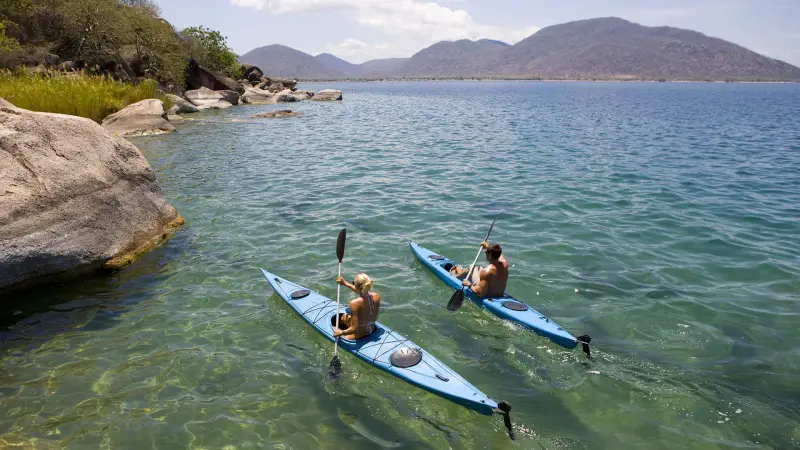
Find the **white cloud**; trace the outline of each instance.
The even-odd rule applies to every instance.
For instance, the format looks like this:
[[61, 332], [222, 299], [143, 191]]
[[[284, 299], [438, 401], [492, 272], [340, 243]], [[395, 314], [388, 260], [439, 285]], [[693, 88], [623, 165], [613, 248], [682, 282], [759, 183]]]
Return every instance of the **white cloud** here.
[[[432, 1], [414, 0], [230, 0], [233, 5], [267, 10], [275, 14], [298, 13], [323, 10], [340, 12], [350, 17], [359, 25], [377, 30], [389, 36], [405, 38], [404, 48], [413, 43], [417, 50], [432, 43], [443, 40], [472, 39], [490, 38], [514, 43], [538, 31], [537, 27], [517, 28], [509, 28], [476, 23], [469, 13], [462, 9], [451, 8]], [[362, 42], [362, 53], [372, 47], [373, 53], [380, 56], [389, 56], [391, 46], [383, 44], [367, 44]], [[344, 51], [356, 52], [357, 43], [346, 41], [334, 46], [341, 46]]]
[[326, 46], [326, 51], [346, 60], [352, 62], [358, 63], [369, 60], [379, 58], [408, 56], [408, 53], [393, 47], [390, 43], [385, 42], [377, 44], [370, 44], [357, 39], [348, 37], [343, 41], [337, 44], [330, 44]]

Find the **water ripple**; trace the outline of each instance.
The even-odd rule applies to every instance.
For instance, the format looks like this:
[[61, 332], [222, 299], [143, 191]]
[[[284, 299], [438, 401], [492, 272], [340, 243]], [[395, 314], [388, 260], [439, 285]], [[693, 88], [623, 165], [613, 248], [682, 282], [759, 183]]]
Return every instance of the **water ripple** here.
[[[385, 300], [381, 320], [419, 343], [494, 398], [510, 401], [522, 448], [793, 448], [800, 439], [800, 350], [792, 344], [800, 324], [800, 145], [800, 90], [794, 85], [435, 82], [342, 84], [345, 102], [293, 104], [305, 116], [297, 120], [251, 123], [247, 117], [276, 106], [250, 106], [201, 113], [172, 135], [136, 141], [155, 169], [163, 190], [188, 222], [186, 230], [126, 270], [109, 277], [38, 290], [0, 316], [0, 445], [96, 447], [315, 448], [346, 445], [352, 448], [509, 448], [500, 419], [478, 416], [345, 356], [343, 381], [331, 385], [325, 378], [331, 349], [269, 290], [256, 268], [263, 267], [334, 296], [334, 241], [339, 228], [348, 227], [345, 277], [367, 270]], [[509, 289], [572, 331], [593, 335], [596, 359], [591, 363], [469, 304], [455, 314], [444, 308], [451, 292], [417, 264], [405, 244], [410, 238], [466, 263], [494, 217], [498, 218], [492, 239], [501, 242], [513, 265]]]

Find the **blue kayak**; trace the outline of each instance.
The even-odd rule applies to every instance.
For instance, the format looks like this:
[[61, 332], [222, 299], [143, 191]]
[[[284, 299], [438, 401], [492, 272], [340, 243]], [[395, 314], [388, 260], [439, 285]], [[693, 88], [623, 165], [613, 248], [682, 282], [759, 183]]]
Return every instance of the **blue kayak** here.
[[[408, 339], [376, 321], [376, 331], [364, 338], [357, 340], [339, 339], [339, 348], [356, 356], [369, 364], [423, 389], [480, 413], [490, 415], [497, 411], [498, 404], [440, 361], [414, 344]], [[330, 340], [334, 341], [333, 333], [336, 313], [336, 302], [313, 291], [261, 269], [264, 276], [276, 293], [296, 312], [320, 333]]]
[[[575, 348], [579, 342], [575, 337], [543, 314], [535, 310], [521, 301], [514, 298], [507, 294], [497, 298], [480, 298], [470, 290], [466, 290], [466, 295], [477, 304], [484, 307], [497, 316], [520, 324], [557, 344], [570, 349]], [[456, 265], [455, 261], [449, 259], [420, 246], [412, 241], [409, 241], [409, 246], [416, 257], [441, 280], [453, 289], [462, 288], [462, 281], [450, 274], [445, 265]], [[583, 348], [588, 355], [588, 345]], [[582, 336], [583, 340], [588, 340], [588, 337]]]

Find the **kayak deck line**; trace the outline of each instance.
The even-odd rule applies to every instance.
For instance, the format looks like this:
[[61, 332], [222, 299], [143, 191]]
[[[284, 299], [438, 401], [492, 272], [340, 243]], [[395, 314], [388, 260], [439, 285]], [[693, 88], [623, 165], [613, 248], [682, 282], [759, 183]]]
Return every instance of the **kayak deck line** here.
[[[507, 402], [497, 403], [483, 393], [452, 369], [401, 334], [376, 321], [376, 331], [365, 337], [355, 340], [339, 338], [339, 349], [350, 353], [369, 364], [409, 383], [443, 398], [485, 415], [501, 414], [509, 435], [513, 440], [513, 431], [510, 420], [510, 407]], [[330, 341], [335, 341], [333, 330], [335, 319], [336, 302], [312, 290], [291, 282], [261, 269], [262, 274], [273, 289], [293, 310]]]
[[[586, 335], [575, 337], [544, 314], [537, 311], [524, 302], [511, 296], [507, 293], [500, 297], [484, 298], [479, 297], [470, 290], [466, 290], [467, 296], [475, 303], [501, 318], [513, 321], [565, 348], [572, 349], [580, 344], [584, 353], [591, 359], [591, 351], [589, 345], [592, 337]], [[410, 240], [409, 245], [412, 252], [420, 262], [443, 282], [454, 289], [462, 289], [462, 284], [461, 280], [452, 275], [445, 266], [454, 266], [456, 262], [421, 246]]]

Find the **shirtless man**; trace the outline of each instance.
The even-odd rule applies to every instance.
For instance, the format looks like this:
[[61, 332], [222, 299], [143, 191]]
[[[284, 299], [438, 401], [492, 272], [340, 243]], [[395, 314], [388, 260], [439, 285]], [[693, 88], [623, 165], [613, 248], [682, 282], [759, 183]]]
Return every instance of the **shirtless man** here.
[[359, 296], [349, 301], [350, 314], [344, 313], [340, 313], [339, 328], [334, 328], [334, 337], [341, 337], [352, 340], [360, 339], [369, 335], [377, 329], [374, 324], [377, 319], [380, 308], [380, 302], [381, 298], [379, 294], [375, 292], [370, 292], [373, 282], [365, 273], [359, 273], [351, 283], [346, 282], [342, 276], [337, 277], [337, 283], [354, 291]]
[[[503, 255], [500, 245], [496, 244], [489, 244], [485, 241], [480, 244], [486, 251], [486, 258], [489, 264], [487, 267], [475, 266], [470, 279], [463, 279], [462, 284], [481, 298], [485, 298], [500, 297], [504, 295], [508, 277], [508, 271], [509, 263]], [[450, 269], [450, 273], [458, 278], [465, 278], [470, 267], [462, 268], [458, 266], [454, 266]]]

